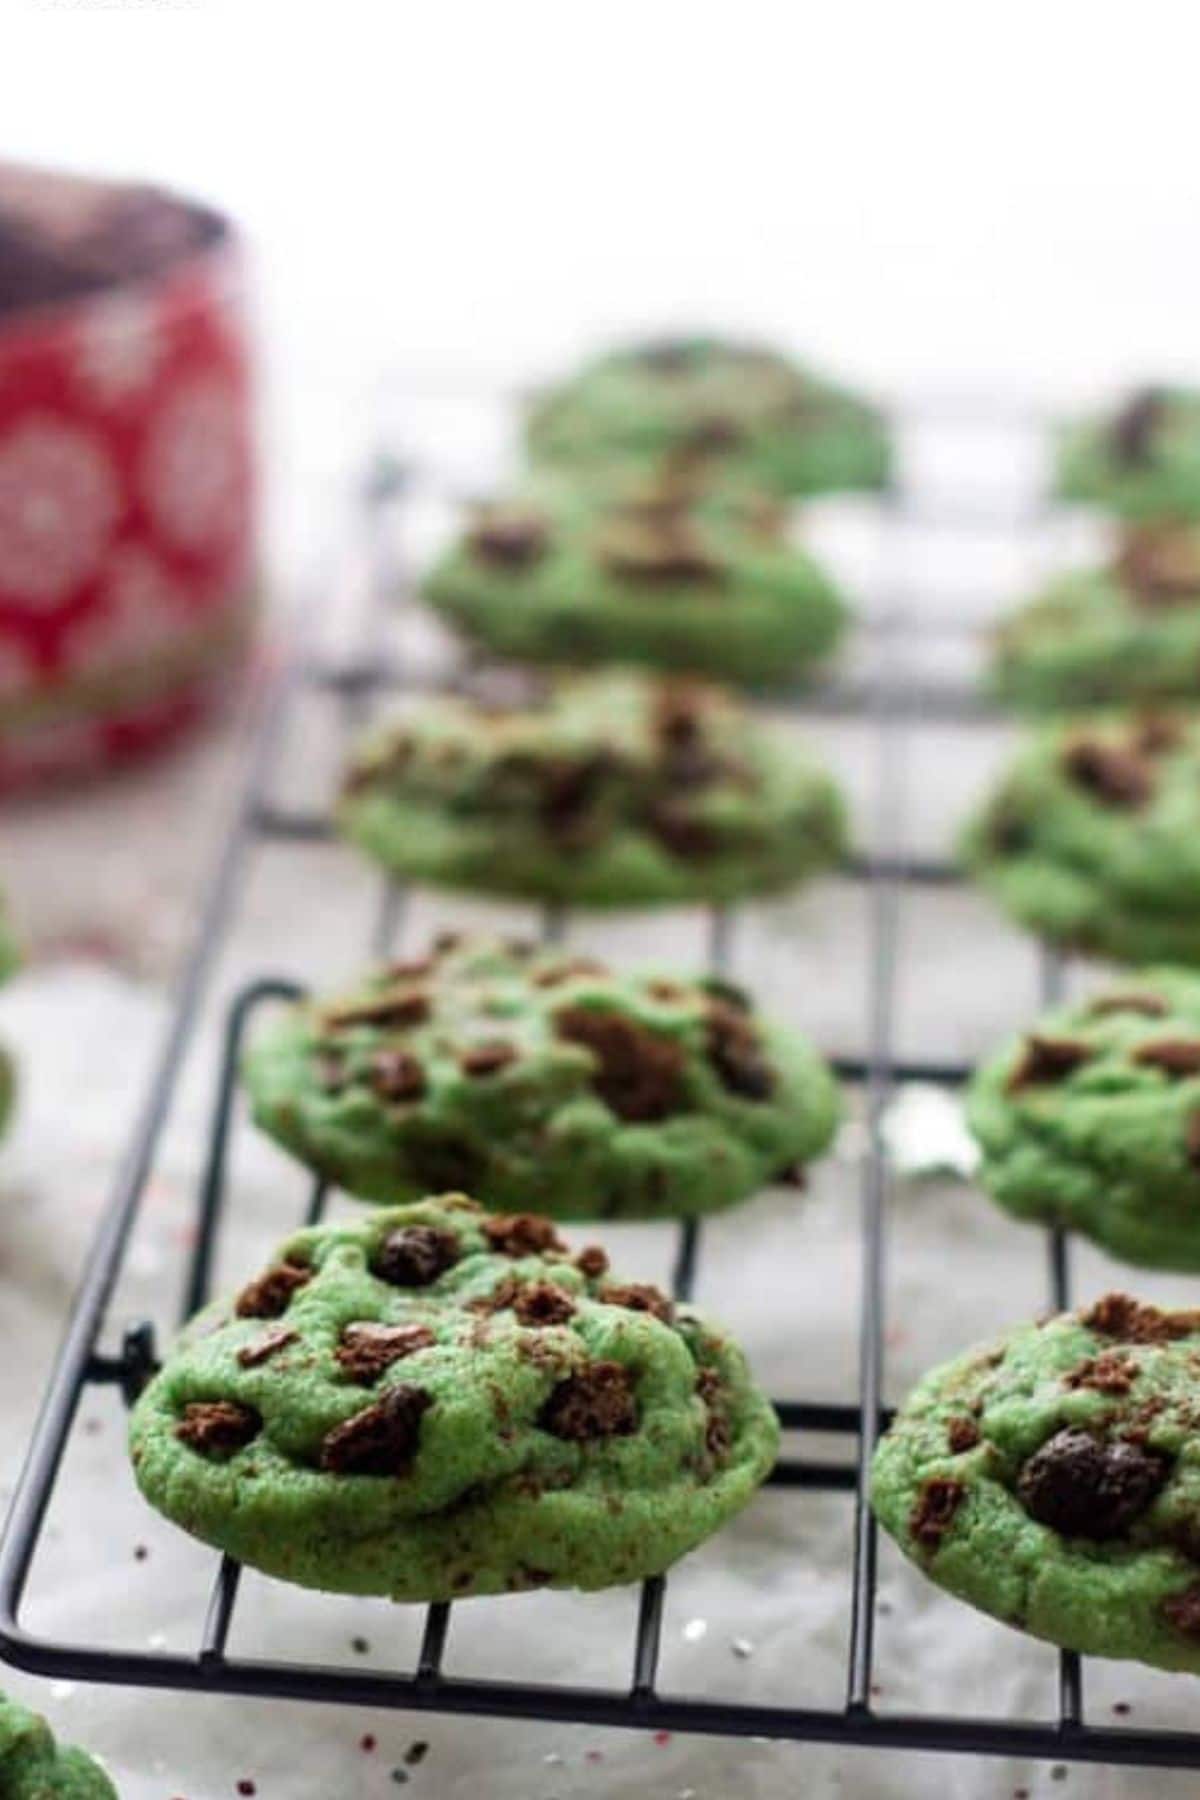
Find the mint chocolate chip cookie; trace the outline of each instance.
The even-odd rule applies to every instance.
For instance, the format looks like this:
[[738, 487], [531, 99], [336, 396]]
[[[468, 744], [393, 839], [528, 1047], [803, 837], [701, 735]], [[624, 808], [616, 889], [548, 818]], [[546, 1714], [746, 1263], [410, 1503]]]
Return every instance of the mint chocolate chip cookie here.
[[1004, 1622], [1063, 1647], [1094, 1655], [1134, 1659], [1167, 1669], [1200, 1671], [1200, 1311], [1165, 1311], [1113, 1293], [1080, 1312], [1025, 1326], [962, 1355], [926, 1376], [907, 1400], [876, 1452], [871, 1491], [875, 1513], [903, 1551], [940, 1586]]
[[783, 510], [757, 493], [699, 485], [680, 470], [665, 468], [644, 480], [609, 482], [600, 492], [545, 484], [478, 510], [461, 539], [434, 566], [424, 581], [424, 596], [442, 614], [497, 654], [537, 662], [566, 663], [627, 662], [705, 673], [748, 684], [786, 683], [829, 652], [843, 629], [845, 609], [832, 582], [805, 551], [787, 541]]
[[1159, 1268], [1200, 1269], [1200, 976], [1178, 970], [1155, 970], [1139, 974], [1076, 1004], [1050, 1012], [977, 1072], [968, 1094], [967, 1119], [983, 1151], [981, 1181], [998, 1203], [1017, 1217], [1076, 1229], [1128, 1261]]
[[117, 1800], [116, 1789], [99, 1764], [77, 1747], [58, 1745], [45, 1719], [21, 1704], [0, 1694], [0, 1797], [4, 1800]]
[[628, 459], [655, 459], [672, 450], [705, 455], [722, 469], [786, 494], [808, 494], [841, 489], [876, 489], [887, 481], [890, 464], [889, 440], [880, 413], [859, 397], [764, 346], [701, 336], [634, 345], [608, 353], [586, 364], [575, 377], [547, 390], [530, 410], [526, 442], [533, 461], [585, 473]]
[[1002, 625], [995, 635], [990, 685], [999, 696], [1022, 708], [1047, 709], [1200, 697], [1200, 528], [1176, 524], [1134, 527], [1128, 531], [1118, 556], [1108, 568], [1073, 572], [1057, 578], [1039, 596]]
[[460, 1195], [299, 1232], [282, 1246], [274, 1263], [233, 1298], [209, 1307], [194, 1320], [138, 1402], [131, 1420], [131, 1452], [139, 1486], [149, 1502], [190, 1533], [269, 1574], [313, 1588], [431, 1602], [543, 1586], [595, 1589], [658, 1574], [744, 1507], [772, 1467], [778, 1444], [777, 1419], [729, 1337], [653, 1287], [616, 1277], [597, 1245], [572, 1255], [549, 1221], [532, 1214], [488, 1215]]
[[1072, 426], [1064, 435], [1059, 450], [1058, 487], [1062, 498], [1093, 503], [1128, 517], [1147, 520], [1200, 519], [1200, 391], [1181, 387], [1153, 386], [1131, 393], [1113, 413]]
[[840, 1113], [836, 1086], [825, 1064], [806, 1041], [759, 1018], [747, 996], [734, 986], [669, 976], [619, 974], [594, 959], [479, 938], [443, 940], [430, 956], [380, 968], [345, 997], [305, 1004], [290, 1010], [252, 1046], [243, 1070], [257, 1123], [324, 1177], [367, 1199], [396, 1203], [455, 1182], [495, 1209], [526, 1206], [563, 1218], [691, 1216], [732, 1205], [783, 1171], [791, 1173], [827, 1147]]
[[787, 737], [753, 721], [732, 696], [715, 687], [624, 672], [548, 681], [524, 671], [500, 672], [494, 686], [434, 698], [371, 737], [355, 760], [344, 785], [340, 816], [344, 833], [392, 871], [436, 884], [596, 906], [726, 900], [780, 889], [839, 857], [845, 841], [843, 808], [829, 776]]
[[1044, 731], [1028, 743], [965, 834], [963, 848], [966, 865], [1022, 925], [1065, 947], [1130, 962], [1200, 962], [1200, 720], [1158, 711], [1137, 716], [1099, 715]]

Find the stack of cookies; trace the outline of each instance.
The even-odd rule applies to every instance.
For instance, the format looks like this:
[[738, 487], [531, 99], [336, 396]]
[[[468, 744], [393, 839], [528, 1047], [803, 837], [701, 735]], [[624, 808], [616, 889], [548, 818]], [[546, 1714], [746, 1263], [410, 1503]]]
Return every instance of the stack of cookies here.
[[[774, 1464], [779, 1423], [729, 1334], [648, 1282], [612, 1271], [604, 1245], [564, 1241], [557, 1220], [687, 1220], [744, 1202], [773, 1180], [796, 1185], [834, 1136], [841, 1105], [832, 1073], [805, 1038], [764, 1017], [736, 984], [679, 970], [631, 971], [522, 940], [441, 932], [431, 943], [288, 1011], [252, 1044], [242, 1072], [256, 1122], [322, 1180], [375, 1210], [296, 1234], [236, 1292], [195, 1318], [135, 1407], [130, 1440], [137, 1480], [148, 1501], [190, 1533], [271, 1574], [309, 1586], [423, 1602], [547, 1586], [596, 1588], [657, 1574], [746, 1505]], [[783, 889], [845, 853], [845, 810], [830, 776], [711, 677], [756, 684], [790, 679], [833, 647], [845, 610], [828, 576], [785, 536], [789, 496], [883, 483], [889, 457], [879, 418], [861, 402], [760, 348], [699, 340], [626, 351], [593, 364], [536, 404], [528, 424], [531, 470], [514, 492], [478, 509], [423, 583], [428, 601], [487, 650], [506, 656], [373, 730], [352, 755], [337, 812], [343, 835], [391, 873], [438, 886], [588, 907], [730, 901]]]
[[[1006, 1044], [974, 1074], [966, 1114], [981, 1151], [980, 1181], [1009, 1216], [1085, 1235], [1115, 1258], [1153, 1269], [1200, 1273], [1200, 719], [1194, 709], [1200, 686], [1200, 394], [1155, 388], [1135, 395], [1111, 417], [1074, 429], [1061, 449], [1060, 495], [1105, 507], [1119, 520], [1117, 553], [1107, 568], [1063, 576], [998, 633], [993, 688], [1013, 705], [1059, 713], [1022, 748], [965, 833], [965, 863], [1019, 923], [1062, 950], [1139, 966], [1080, 1000], [1052, 1010]], [[937, 1368], [912, 1393], [875, 1455], [873, 1500], [880, 1522], [935, 1582], [1018, 1628], [1072, 1650], [1200, 1672], [1200, 1548], [1191, 1524], [1199, 1443], [1200, 1308], [1158, 1309], [1117, 1290], [1072, 1312], [1020, 1327]]]

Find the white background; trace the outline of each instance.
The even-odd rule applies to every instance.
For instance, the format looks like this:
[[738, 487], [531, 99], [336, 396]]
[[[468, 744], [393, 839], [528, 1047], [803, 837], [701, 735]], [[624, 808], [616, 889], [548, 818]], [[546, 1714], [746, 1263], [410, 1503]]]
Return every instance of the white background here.
[[674, 320], [756, 326], [881, 382], [1098, 386], [1131, 373], [1200, 368], [1200, 216], [1195, 13], [1185, 4], [1013, 4], [983, 8], [920, 0], [895, 5], [613, 0], [604, 5], [440, 0], [1, 0], [0, 145], [10, 155], [171, 181], [223, 201], [245, 222], [258, 249], [258, 287], [274, 371], [273, 413], [288, 453], [309, 465], [352, 414], [369, 376], [384, 363], [431, 372], [549, 368], [608, 332]]

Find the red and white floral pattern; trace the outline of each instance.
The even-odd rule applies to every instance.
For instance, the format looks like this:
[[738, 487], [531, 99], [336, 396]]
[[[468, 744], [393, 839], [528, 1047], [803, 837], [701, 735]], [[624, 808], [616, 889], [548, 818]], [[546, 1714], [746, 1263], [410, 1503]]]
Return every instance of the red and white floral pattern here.
[[98, 573], [120, 510], [119, 482], [103, 441], [87, 430], [33, 414], [0, 438], [0, 597], [39, 609], [53, 607]]
[[143, 481], [147, 502], [154, 523], [163, 536], [188, 552], [227, 541], [241, 530], [245, 497], [244, 421], [239, 399], [227, 382], [207, 376], [173, 392], [156, 415], [145, 449]]
[[[249, 354], [236, 306], [236, 266], [228, 247], [181, 265], [157, 282], [7, 322], [0, 329], [0, 788], [44, 773], [142, 754], [202, 712], [210, 691], [205, 675], [180, 673], [182, 650], [241, 599], [253, 560]], [[137, 670], [144, 700], [97, 713], [94, 682]], [[52, 702], [57, 725], [32, 728], [24, 702]]]

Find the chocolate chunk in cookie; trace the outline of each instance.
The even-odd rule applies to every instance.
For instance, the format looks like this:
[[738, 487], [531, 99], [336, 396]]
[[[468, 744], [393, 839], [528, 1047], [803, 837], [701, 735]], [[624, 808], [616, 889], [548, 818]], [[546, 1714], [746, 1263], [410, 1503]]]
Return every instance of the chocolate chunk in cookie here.
[[1068, 1427], [1057, 1432], [1024, 1463], [1016, 1484], [1020, 1501], [1032, 1517], [1065, 1536], [1080, 1536], [1098, 1541], [1124, 1535], [1151, 1503], [1169, 1476], [1168, 1458], [1123, 1440], [1102, 1441], [1084, 1430]]
[[219, 1400], [208, 1402], [192, 1402], [184, 1407], [182, 1418], [176, 1427], [175, 1436], [202, 1456], [215, 1461], [226, 1460], [245, 1447], [258, 1435], [262, 1424], [261, 1415], [252, 1407], [231, 1401]]
[[593, 1089], [614, 1114], [630, 1123], [659, 1121], [683, 1109], [686, 1101], [683, 1079], [687, 1058], [682, 1046], [623, 1015], [582, 1006], [562, 1008], [554, 1017], [558, 1037], [589, 1050], [597, 1063], [591, 1078]]
[[584, 1441], [618, 1435], [629, 1435], [637, 1430], [638, 1418], [633, 1375], [623, 1364], [610, 1360], [596, 1360], [557, 1385], [543, 1406], [539, 1421], [544, 1429], [565, 1440]]
[[432, 1226], [419, 1224], [404, 1227], [389, 1233], [377, 1250], [372, 1262], [373, 1273], [394, 1286], [416, 1288], [429, 1286], [458, 1261], [460, 1254], [459, 1240], [453, 1232]]
[[419, 1387], [401, 1383], [388, 1389], [381, 1399], [329, 1431], [321, 1444], [320, 1467], [330, 1473], [339, 1474], [398, 1477], [407, 1474], [417, 1453], [422, 1417], [433, 1403], [431, 1395]]
[[312, 1269], [306, 1264], [288, 1260], [271, 1267], [244, 1287], [235, 1299], [235, 1312], [238, 1317], [276, 1318], [286, 1312], [294, 1294], [312, 1279]]

